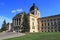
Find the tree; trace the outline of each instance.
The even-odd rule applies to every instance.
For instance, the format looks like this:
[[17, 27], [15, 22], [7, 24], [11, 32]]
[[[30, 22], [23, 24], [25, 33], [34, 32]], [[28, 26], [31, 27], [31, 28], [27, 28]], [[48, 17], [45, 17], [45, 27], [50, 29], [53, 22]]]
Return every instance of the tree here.
[[9, 23], [7, 23], [6, 26], [6, 30], [8, 30]]
[[6, 22], [6, 21], [4, 19], [2, 26], [1, 31], [6, 31], [7, 30], [6, 27], [7, 29]]
[[23, 24], [22, 30], [23, 28], [22, 32], [29, 32], [30, 31], [29, 22], [28, 18], [26, 13], [24, 11], [23, 16], [23, 21], [22, 26]]
[[1, 33], [1, 28], [0, 31]]

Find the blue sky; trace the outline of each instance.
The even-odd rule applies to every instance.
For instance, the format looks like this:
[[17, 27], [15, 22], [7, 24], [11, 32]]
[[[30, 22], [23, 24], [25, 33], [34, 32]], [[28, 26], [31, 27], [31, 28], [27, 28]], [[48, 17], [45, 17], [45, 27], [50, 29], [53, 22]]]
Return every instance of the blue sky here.
[[29, 12], [29, 10], [33, 3], [37, 4], [36, 5], [39, 9], [41, 16], [42, 17], [54, 15], [60, 14], [60, 0], [0, 0], [0, 27], [1, 29], [1, 25], [4, 19], [6, 19], [6, 21], [11, 23], [12, 22], [12, 18], [18, 13], [24, 11], [27, 13]]

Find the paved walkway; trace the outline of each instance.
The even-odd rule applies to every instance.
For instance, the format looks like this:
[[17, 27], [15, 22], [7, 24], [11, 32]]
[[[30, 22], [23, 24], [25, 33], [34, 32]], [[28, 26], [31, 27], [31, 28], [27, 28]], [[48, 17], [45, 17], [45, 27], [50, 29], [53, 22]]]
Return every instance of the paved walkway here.
[[0, 40], [3, 40], [4, 39], [16, 37], [26, 35], [22, 33], [11, 32], [7, 32], [5, 33], [0, 33]]

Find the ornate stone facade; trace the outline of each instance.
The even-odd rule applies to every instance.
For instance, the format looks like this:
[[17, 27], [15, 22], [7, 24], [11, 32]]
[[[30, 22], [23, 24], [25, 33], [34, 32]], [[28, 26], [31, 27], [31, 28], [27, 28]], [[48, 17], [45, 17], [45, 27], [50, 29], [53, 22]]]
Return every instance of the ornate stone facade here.
[[40, 27], [39, 32], [60, 32], [60, 14], [58, 15], [57, 15], [46, 17], [40, 18], [38, 19], [39, 23], [39, 29]]
[[[34, 3], [30, 9], [30, 12], [27, 14], [29, 21], [30, 28], [30, 32], [60, 32], [60, 15], [56, 15], [47, 17], [40, 17], [40, 13], [39, 10], [35, 4]], [[17, 31], [20, 30], [21, 32], [20, 28], [22, 25], [21, 26], [23, 19], [23, 14], [16, 14], [18, 15], [14, 16], [12, 21], [13, 25], [12, 27], [13, 31]]]

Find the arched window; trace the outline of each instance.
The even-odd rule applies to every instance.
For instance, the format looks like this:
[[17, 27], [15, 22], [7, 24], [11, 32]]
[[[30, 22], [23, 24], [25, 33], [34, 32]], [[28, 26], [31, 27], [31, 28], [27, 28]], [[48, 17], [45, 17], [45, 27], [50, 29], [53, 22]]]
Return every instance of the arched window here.
[[53, 26], [53, 22], [51, 22], [51, 26]]
[[48, 25], [49, 27], [49, 22]]

